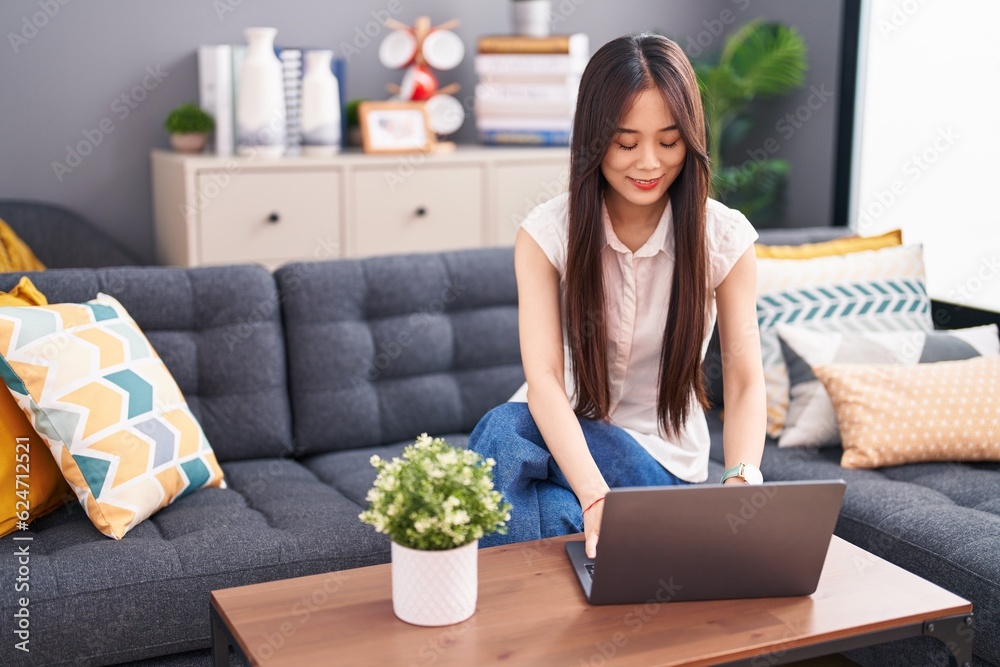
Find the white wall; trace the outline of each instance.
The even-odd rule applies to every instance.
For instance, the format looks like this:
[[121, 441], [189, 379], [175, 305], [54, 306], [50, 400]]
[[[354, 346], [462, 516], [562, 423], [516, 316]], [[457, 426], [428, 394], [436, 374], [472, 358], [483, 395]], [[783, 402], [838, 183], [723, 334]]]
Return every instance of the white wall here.
[[904, 243], [923, 243], [929, 295], [935, 299], [1000, 312], [1000, 162], [1000, 41], [995, 37], [1000, 26], [1000, 2], [988, 0], [865, 0], [859, 104], [850, 222], [863, 236], [901, 227]]

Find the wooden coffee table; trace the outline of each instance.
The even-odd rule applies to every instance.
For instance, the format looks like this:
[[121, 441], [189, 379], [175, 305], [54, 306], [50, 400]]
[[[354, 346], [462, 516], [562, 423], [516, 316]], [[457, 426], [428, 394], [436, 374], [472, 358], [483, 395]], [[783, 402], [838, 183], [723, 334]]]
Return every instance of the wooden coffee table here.
[[588, 605], [562, 545], [580, 534], [481, 550], [479, 557], [479, 594], [476, 614], [461, 624], [436, 628], [417, 627], [396, 619], [392, 610], [389, 564], [214, 591], [211, 596], [214, 659], [217, 667], [227, 667], [229, 645], [253, 666], [355, 665], [420, 666], [509, 664], [514, 665], [694, 665], [737, 664], [758, 667], [776, 665], [918, 635], [931, 635], [946, 643], [959, 667], [972, 663], [972, 603], [834, 536], [816, 593], [807, 597], [599, 606]]

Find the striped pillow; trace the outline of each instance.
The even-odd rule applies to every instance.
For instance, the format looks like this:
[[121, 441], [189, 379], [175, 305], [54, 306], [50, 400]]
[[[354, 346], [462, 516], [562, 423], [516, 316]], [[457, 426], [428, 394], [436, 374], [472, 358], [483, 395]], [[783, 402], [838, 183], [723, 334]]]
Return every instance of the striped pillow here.
[[832, 363], [883, 364], [904, 364], [909, 365], [966, 359], [1000, 354], [1000, 337], [997, 324], [966, 329], [934, 332], [913, 331], [903, 332], [873, 332], [857, 334], [817, 331], [795, 326], [783, 325], [778, 328], [778, 336], [790, 381], [790, 400], [784, 428], [779, 440], [780, 447], [818, 447], [840, 444], [839, 424], [830, 397], [813, 372], [813, 366]]
[[794, 324], [816, 330], [847, 332], [933, 330], [929, 299], [926, 293], [922, 246], [912, 245], [801, 260], [758, 259], [757, 309], [767, 400], [767, 432], [773, 437], [779, 437], [785, 422], [789, 399], [788, 377], [777, 336], [777, 327], [784, 324]]

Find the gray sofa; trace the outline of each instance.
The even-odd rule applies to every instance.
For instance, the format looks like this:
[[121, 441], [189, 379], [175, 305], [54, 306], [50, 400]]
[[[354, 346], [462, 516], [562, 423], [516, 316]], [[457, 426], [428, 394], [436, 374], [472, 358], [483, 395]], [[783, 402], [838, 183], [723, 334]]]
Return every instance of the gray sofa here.
[[135, 265], [139, 262], [90, 221], [65, 207], [41, 201], [0, 199], [0, 216], [31, 249], [42, 263], [49, 268], [101, 267]]
[[[117, 542], [100, 535], [74, 503], [40, 519], [31, 525], [31, 655], [12, 651], [13, 584], [0, 587], [3, 641], [0, 645], [0, 665], [78, 665], [137, 664], [164, 667], [209, 666], [209, 590], [387, 562], [389, 542], [356, 519], [375, 474], [367, 459], [374, 453], [391, 456], [422, 431], [443, 436], [461, 446], [482, 414], [509, 397], [523, 381], [517, 335], [517, 305], [510, 248], [287, 265], [272, 275], [260, 267], [66, 269], [29, 275], [52, 302], [84, 301], [101, 291], [116, 295], [144, 330], [181, 387], [222, 463], [229, 489], [200, 489], [154, 515]], [[976, 665], [1000, 664], [998, 585], [1000, 581], [1000, 469], [995, 465], [906, 466], [882, 471], [842, 471], [832, 451], [788, 452], [768, 444], [763, 469], [769, 479], [846, 478], [849, 488], [837, 534], [976, 601], [977, 613]], [[937, 645], [912, 642], [859, 657], [867, 664], [943, 664]], [[820, 240], [842, 232], [827, 229], [761, 234], [771, 242]], [[7, 583], [16, 569], [13, 536], [0, 539], [0, 572]], [[713, 455], [709, 479], [721, 475], [721, 425], [713, 411]], [[19, 276], [0, 274], [0, 289], [9, 289]], [[715, 379], [718, 360], [710, 355], [705, 372]]]

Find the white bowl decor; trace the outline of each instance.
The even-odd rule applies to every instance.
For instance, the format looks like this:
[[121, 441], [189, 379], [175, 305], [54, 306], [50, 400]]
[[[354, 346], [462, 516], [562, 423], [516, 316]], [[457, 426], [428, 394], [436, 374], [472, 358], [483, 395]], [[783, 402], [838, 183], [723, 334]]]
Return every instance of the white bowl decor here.
[[478, 540], [488, 534], [505, 531], [511, 507], [493, 487], [492, 470], [495, 462], [472, 451], [457, 449], [441, 439], [422, 434], [415, 443], [406, 447], [401, 456], [388, 461], [373, 455], [371, 462], [378, 472], [373, 487], [368, 493], [369, 508], [358, 517], [392, 539], [392, 589], [394, 614], [403, 621], [420, 626], [440, 626], [458, 623], [471, 617], [475, 611], [478, 591]]

